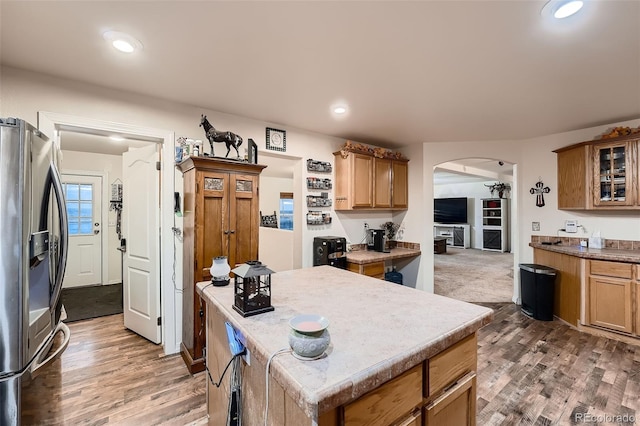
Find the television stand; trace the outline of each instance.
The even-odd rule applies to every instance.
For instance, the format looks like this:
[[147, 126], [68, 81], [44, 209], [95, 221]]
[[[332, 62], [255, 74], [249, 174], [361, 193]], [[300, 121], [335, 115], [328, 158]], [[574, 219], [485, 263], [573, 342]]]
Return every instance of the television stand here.
[[453, 247], [468, 248], [470, 247], [470, 224], [448, 224], [436, 223], [434, 226], [434, 237], [442, 237], [446, 238], [446, 244]]

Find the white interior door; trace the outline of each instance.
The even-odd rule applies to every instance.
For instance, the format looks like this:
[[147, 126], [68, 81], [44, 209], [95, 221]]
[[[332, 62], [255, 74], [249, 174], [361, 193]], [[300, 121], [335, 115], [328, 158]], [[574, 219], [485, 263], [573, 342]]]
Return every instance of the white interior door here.
[[68, 259], [63, 284], [64, 288], [85, 286], [102, 284], [102, 231], [101, 227], [102, 207], [102, 177], [82, 175], [62, 174], [62, 179], [69, 222], [69, 238]]
[[126, 251], [123, 257], [123, 294], [124, 326], [155, 343], [161, 343], [160, 308], [159, 219], [160, 214], [159, 193], [160, 172], [155, 168], [158, 160], [157, 145], [153, 144], [139, 149], [131, 149], [123, 154], [123, 197], [122, 226], [123, 236], [126, 240]]

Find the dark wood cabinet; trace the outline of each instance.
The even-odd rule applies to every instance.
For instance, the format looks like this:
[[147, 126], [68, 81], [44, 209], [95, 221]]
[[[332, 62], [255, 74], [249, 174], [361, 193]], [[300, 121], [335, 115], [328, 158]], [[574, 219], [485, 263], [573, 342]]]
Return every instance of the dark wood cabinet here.
[[183, 310], [181, 354], [190, 372], [195, 373], [204, 370], [203, 349], [205, 345], [205, 308], [195, 290], [195, 283], [211, 279], [209, 271], [214, 257], [226, 255], [231, 268], [250, 260], [258, 260], [259, 208], [259, 175], [266, 166], [214, 158], [200, 157], [190, 157], [179, 164], [178, 168], [182, 171], [184, 180], [183, 261]]

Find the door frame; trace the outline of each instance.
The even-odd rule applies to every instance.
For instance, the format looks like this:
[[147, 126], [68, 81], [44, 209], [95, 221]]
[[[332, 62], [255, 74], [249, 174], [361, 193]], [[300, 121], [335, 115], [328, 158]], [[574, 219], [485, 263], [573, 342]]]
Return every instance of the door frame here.
[[162, 143], [161, 156], [161, 211], [159, 235], [160, 241], [160, 290], [162, 325], [162, 343], [165, 355], [175, 354], [180, 352], [182, 312], [180, 289], [175, 288], [171, 278], [173, 273], [173, 261], [176, 251], [173, 242], [173, 236], [174, 208], [173, 203], [175, 186], [174, 177], [175, 169], [174, 164], [175, 154], [174, 150], [175, 132], [169, 130], [108, 121], [46, 111], [38, 111], [38, 129], [55, 140], [59, 140], [59, 130], [73, 130], [94, 133], [119, 134], [133, 136], [139, 139]]
[[[108, 238], [105, 237], [105, 227], [108, 231], [108, 222], [104, 222], [106, 217], [104, 206], [105, 200], [109, 200], [109, 194], [106, 189], [107, 185], [105, 185], [106, 179], [106, 173], [95, 171], [74, 170], [59, 171], [61, 175], [85, 176], [100, 177], [101, 179], [101, 194], [102, 200], [100, 208], [100, 222], [101, 244], [101, 285], [111, 284], [108, 279], [109, 262], [108, 261]], [[62, 160], [62, 164], [64, 167], [64, 157]]]

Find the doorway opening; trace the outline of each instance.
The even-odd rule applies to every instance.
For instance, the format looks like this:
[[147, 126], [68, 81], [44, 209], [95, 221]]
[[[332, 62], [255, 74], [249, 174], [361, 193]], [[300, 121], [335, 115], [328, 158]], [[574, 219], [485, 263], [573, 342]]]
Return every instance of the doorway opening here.
[[[300, 268], [302, 264], [302, 240], [303, 218], [302, 172], [303, 162], [301, 158], [288, 156], [280, 154], [266, 152], [260, 154], [259, 163], [267, 166], [260, 175], [260, 210], [263, 215], [274, 213], [277, 217], [277, 228], [272, 227], [260, 226], [259, 235], [259, 254], [260, 260], [276, 272]], [[279, 250], [273, 250], [272, 247], [279, 247]]]
[[512, 237], [516, 228], [517, 208], [513, 195], [517, 186], [516, 181], [515, 165], [500, 159], [466, 158], [439, 164], [434, 167], [434, 293], [473, 303], [509, 303], [514, 301], [515, 277], [514, 254], [517, 249], [517, 241]]
[[[181, 312], [176, 312], [179, 289], [172, 281], [174, 252], [172, 227], [173, 218], [174, 169], [173, 165], [175, 133], [165, 130], [138, 126], [47, 112], [38, 112], [38, 127], [43, 133], [57, 141], [62, 140], [62, 149], [65, 150], [63, 135], [81, 134], [85, 137], [106, 137], [110, 135], [118, 135], [124, 138], [128, 144], [138, 143], [137, 149], [128, 152], [144, 150], [143, 146], [153, 146], [154, 159], [132, 160], [136, 164], [147, 164], [147, 169], [155, 172], [154, 177], [145, 181], [154, 181], [156, 188], [147, 192], [154, 196], [153, 206], [155, 219], [148, 222], [157, 224], [148, 228], [152, 232], [147, 240], [137, 245], [129, 245], [129, 250], [137, 250], [155, 258], [152, 275], [147, 273], [133, 274], [128, 277], [135, 284], [128, 290], [123, 287], [123, 297], [125, 301], [125, 325], [133, 331], [156, 343], [163, 343], [165, 355], [179, 352], [180, 321], [175, 320], [181, 316]], [[145, 320], [153, 331], [150, 336], [142, 329], [127, 325], [127, 309]], [[144, 303], [136, 302], [126, 303], [126, 297], [144, 295], [153, 290], [149, 300]], [[147, 289], [142, 286], [145, 276], [153, 278], [146, 280], [152, 288]], [[64, 168], [71, 155], [66, 155], [62, 162]], [[112, 223], [112, 216], [107, 219], [103, 217], [102, 223]], [[109, 179], [103, 187], [109, 187], [113, 182]], [[110, 154], [93, 153], [97, 157], [102, 157]], [[155, 248], [149, 245], [149, 240], [155, 244]], [[109, 199], [109, 193], [102, 199]], [[103, 194], [109, 190], [104, 189]]]

